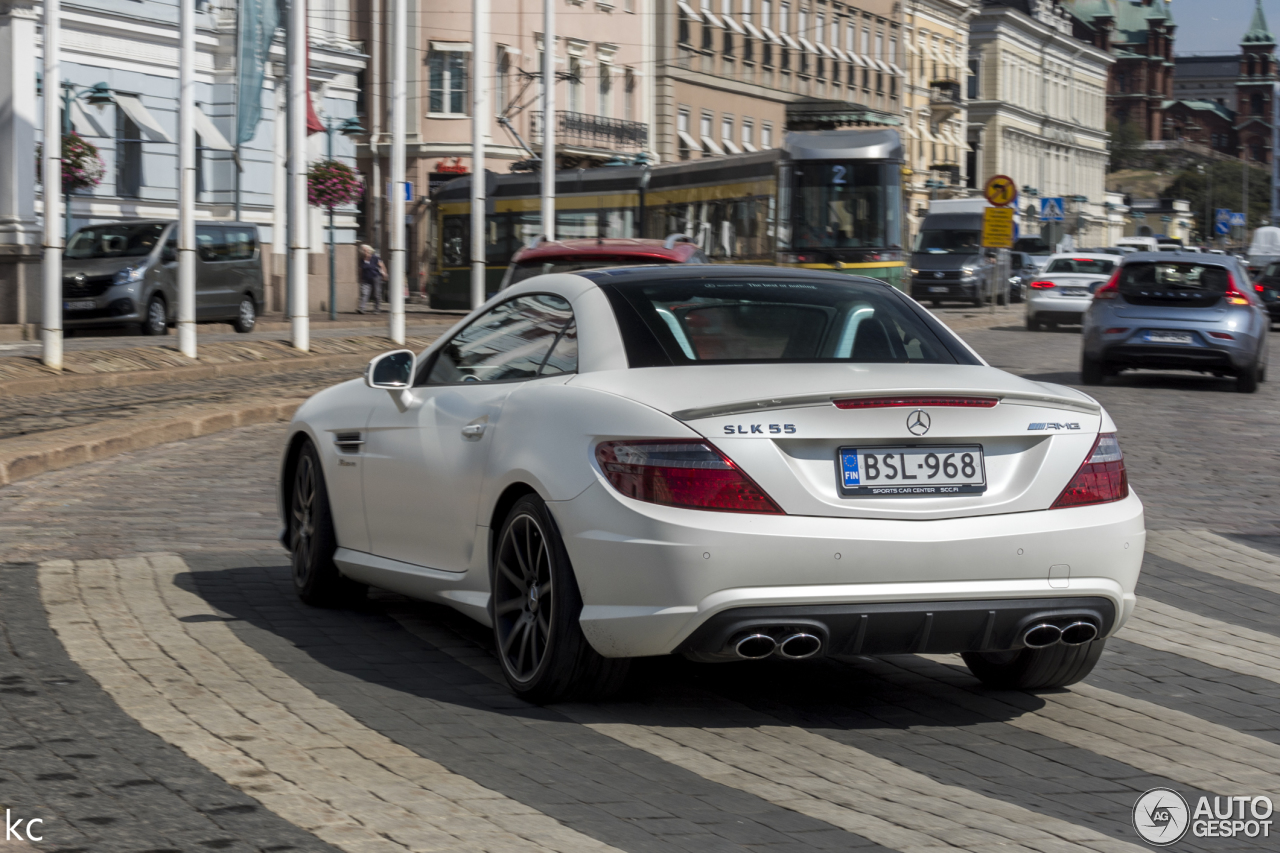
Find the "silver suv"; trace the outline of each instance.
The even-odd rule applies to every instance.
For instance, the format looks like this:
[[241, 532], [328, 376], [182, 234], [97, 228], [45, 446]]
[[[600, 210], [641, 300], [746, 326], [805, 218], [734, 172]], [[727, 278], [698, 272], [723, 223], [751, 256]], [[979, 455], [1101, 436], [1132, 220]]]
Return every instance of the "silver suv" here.
[[1269, 317], [1243, 266], [1230, 256], [1173, 252], [1146, 252], [1127, 255], [1109, 281], [1095, 291], [1083, 320], [1082, 382], [1087, 385], [1101, 384], [1105, 377], [1125, 369], [1192, 370], [1220, 376], [1235, 376], [1238, 391], [1252, 393], [1265, 378]]
[[[108, 223], [83, 227], [69, 238], [63, 257], [63, 322], [66, 329], [135, 325], [146, 335], [164, 335], [177, 316], [176, 222], [152, 220]], [[196, 228], [196, 322], [231, 322], [239, 333], [252, 331], [264, 300], [262, 264], [256, 225], [238, 222], [198, 224]]]

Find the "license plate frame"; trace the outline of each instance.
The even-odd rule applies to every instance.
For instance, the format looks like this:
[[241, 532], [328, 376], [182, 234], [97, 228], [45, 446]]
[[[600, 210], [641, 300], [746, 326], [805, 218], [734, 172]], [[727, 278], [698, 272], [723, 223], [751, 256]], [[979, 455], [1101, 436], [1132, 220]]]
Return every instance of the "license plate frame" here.
[[63, 311], [70, 311], [93, 310], [98, 306], [95, 300], [70, 300], [64, 302]]
[[1195, 341], [1192, 333], [1188, 331], [1166, 330], [1149, 330], [1145, 332], [1143, 340], [1147, 343], [1155, 344], [1192, 345]]
[[933, 293], [946, 293], [950, 291], [950, 288], [945, 286], [931, 286], [928, 288], [928, 292]]
[[1092, 295], [1088, 288], [1082, 287], [1066, 287], [1062, 289], [1063, 295], [1076, 298], [1087, 297]]
[[[984, 452], [981, 444], [947, 445], [897, 445], [887, 446], [865, 445], [847, 445], [837, 448], [835, 456], [835, 472], [840, 496], [850, 498], [873, 497], [946, 497], [981, 494], [987, 489]], [[964, 478], [965, 482], [928, 482], [921, 476], [928, 473], [922, 461], [930, 454], [937, 454], [941, 472], [945, 474], [945, 462], [948, 454], [954, 454], [962, 459], [965, 453], [975, 454], [975, 476]], [[898, 476], [889, 478], [883, 468], [892, 467], [895, 471], [909, 454], [920, 466], [913, 475], [916, 479], [908, 483]], [[849, 453], [857, 460], [853, 467], [856, 477], [851, 481], [846, 465]], [[863, 474], [870, 467], [882, 470], [883, 474], [869, 481]], [[868, 455], [876, 457], [875, 466], [868, 466], [865, 459]], [[884, 456], [890, 456], [892, 466], [883, 466]]]

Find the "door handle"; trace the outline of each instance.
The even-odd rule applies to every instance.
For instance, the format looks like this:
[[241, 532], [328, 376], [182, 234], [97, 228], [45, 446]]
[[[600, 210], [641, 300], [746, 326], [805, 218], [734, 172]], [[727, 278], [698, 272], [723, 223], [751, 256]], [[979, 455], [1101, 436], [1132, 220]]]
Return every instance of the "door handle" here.
[[461, 432], [465, 439], [475, 440], [482, 437], [487, 427], [487, 423], [480, 423], [478, 424], [470, 424], [462, 428]]

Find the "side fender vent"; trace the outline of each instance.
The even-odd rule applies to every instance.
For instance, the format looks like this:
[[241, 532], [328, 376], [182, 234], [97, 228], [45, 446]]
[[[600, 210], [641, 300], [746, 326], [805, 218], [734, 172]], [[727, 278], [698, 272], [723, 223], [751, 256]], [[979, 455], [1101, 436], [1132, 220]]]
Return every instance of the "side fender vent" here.
[[344, 432], [335, 434], [334, 444], [341, 453], [353, 454], [360, 452], [364, 443], [359, 432]]

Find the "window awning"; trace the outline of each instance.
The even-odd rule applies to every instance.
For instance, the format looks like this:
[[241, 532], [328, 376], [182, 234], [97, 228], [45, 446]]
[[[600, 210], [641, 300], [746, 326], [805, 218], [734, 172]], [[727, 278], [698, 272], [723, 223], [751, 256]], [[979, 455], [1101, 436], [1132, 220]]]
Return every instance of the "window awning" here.
[[79, 100], [72, 99], [71, 104], [71, 114], [70, 118], [73, 130], [82, 137], [109, 137], [113, 135], [108, 133], [94, 115], [85, 110]]
[[731, 154], [741, 154], [742, 150], [731, 140], [727, 138], [723, 138], [722, 144], [726, 151]]
[[889, 63], [890, 71], [896, 76], [905, 76], [905, 72], [895, 64]]
[[884, 72], [892, 73], [891, 69], [886, 63], [879, 59], [873, 60], [875, 67]]
[[718, 28], [724, 29], [725, 25], [714, 13], [705, 8], [700, 11], [703, 17], [707, 23]]
[[435, 51], [450, 52], [472, 52], [472, 46], [470, 42], [430, 41], [430, 49]]
[[808, 41], [805, 37], [800, 37], [799, 41], [804, 49], [811, 54], [818, 55], [819, 51], [812, 42]]
[[766, 26], [761, 28], [763, 32], [771, 42], [780, 46], [784, 46], [784, 42], [779, 37], [773, 30]]
[[215, 126], [211, 119], [198, 107], [194, 112], [194, 122], [196, 132], [199, 136], [203, 148], [208, 149], [226, 151], [234, 151], [235, 149]]
[[749, 20], [744, 19], [743, 23], [747, 31], [754, 37], [760, 40], [765, 40], [766, 36]]
[[714, 155], [723, 156], [725, 152], [714, 140], [704, 135], [701, 140], [704, 146], [704, 150]]
[[722, 15], [722, 18], [725, 24], [732, 30], [739, 34], [746, 35], [746, 30], [734, 18], [728, 15]]
[[782, 33], [781, 37], [787, 46], [789, 46], [793, 49], [798, 50], [802, 49], [801, 45], [788, 33]]
[[816, 45], [819, 50], [825, 55], [830, 58], [835, 59], [836, 56], [832, 49], [819, 41]]
[[118, 108], [123, 109], [127, 115], [139, 129], [141, 136], [147, 141], [172, 143], [173, 141], [165, 132], [159, 123], [149, 112], [136, 96], [116, 93], [114, 97]]
[[867, 62], [865, 61], [853, 51], [849, 51], [847, 54], [851, 62], [862, 67], [868, 67]]
[[691, 19], [701, 21], [702, 19], [701, 15], [697, 12], [684, 0], [678, 0], [677, 5], [680, 12], [681, 12]]
[[759, 150], [751, 143], [744, 140], [742, 143], [742, 146], [745, 151], [749, 153], [754, 153]]
[[694, 151], [703, 151], [702, 146], [686, 131], [681, 130], [677, 132], [677, 136], [685, 146]]

